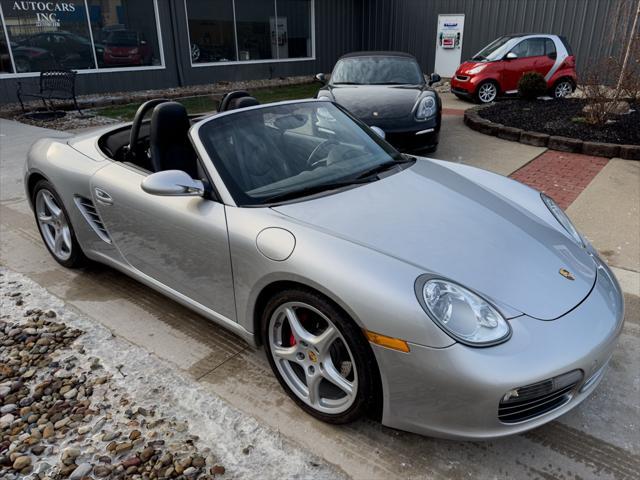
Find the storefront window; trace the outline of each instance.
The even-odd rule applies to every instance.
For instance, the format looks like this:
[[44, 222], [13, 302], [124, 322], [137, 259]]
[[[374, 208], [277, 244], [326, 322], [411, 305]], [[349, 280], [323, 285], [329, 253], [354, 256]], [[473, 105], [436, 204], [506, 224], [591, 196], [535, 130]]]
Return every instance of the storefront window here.
[[161, 63], [153, 0], [88, 0], [89, 11], [91, 26], [99, 68], [137, 67], [142, 66], [160, 65]]
[[291, 58], [303, 58], [312, 56], [311, 19], [311, 0], [277, 0], [278, 36], [278, 58], [282, 59]]
[[95, 69], [95, 57], [90, 38], [85, 6], [84, 2], [71, 1], [49, 1], [45, 2], [26, 0], [0, 0], [17, 73], [37, 71], [53, 68], [78, 69]]
[[186, 0], [188, 25], [191, 45], [192, 64], [228, 61], [251, 61], [308, 58], [313, 57], [312, 34], [312, 0]]
[[202, 63], [236, 61], [235, 38], [234, 28], [233, 5], [232, 0], [189, 0], [188, 13], [188, 24], [191, 46], [191, 55], [192, 63]]
[[236, 18], [236, 23], [238, 42], [238, 55], [240, 61], [271, 59], [276, 59], [277, 55], [275, 21], [275, 3], [270, 1], [258, 0], [235, 0]]
[[5, 32], [4, 27], [4, 22], [0, 18], [0, 73], [12, 73], [13, 71], [9, 52], [6, 40]]

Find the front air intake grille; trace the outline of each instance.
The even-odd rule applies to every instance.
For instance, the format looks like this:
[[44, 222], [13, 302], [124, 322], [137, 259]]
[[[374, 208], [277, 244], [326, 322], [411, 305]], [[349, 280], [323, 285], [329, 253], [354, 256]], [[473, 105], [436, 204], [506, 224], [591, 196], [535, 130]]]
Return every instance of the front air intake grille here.
[[460, 81], [466, 81], [470, 78], [468, 76], [460, 75], [456, 75], [456, 77], [455, 78]]
[[80, 196], [75, 196], [74, 200], [78, 208], [93, 230], [102, 240], [108, 243], [112, 243], [109, 235], [100, 216], [91, 200]]
[[580, 370], [575, 370], [565, 374], [537, 383], [517, 388], [505, 393], [499, 404], [498, 417], [501, 422], [511, 424], [527, 421], [552, 411], [567, 403], [571, 399], [576, 388], [584, 376]]

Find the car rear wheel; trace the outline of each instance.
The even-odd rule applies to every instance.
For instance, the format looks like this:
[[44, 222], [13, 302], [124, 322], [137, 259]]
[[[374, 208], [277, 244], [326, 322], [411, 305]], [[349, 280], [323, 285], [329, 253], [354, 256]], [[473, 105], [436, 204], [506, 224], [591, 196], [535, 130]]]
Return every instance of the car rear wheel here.
[[484, 104], [493, 102], [497, 98], [498, 92], [498, 88], [496, 83], [491, 81], [487, 81], [480, 84], [477, 89], [476, 94], [476, 100], [480, 103]]
[[47, 180], [42, 180], [36, 184], [33, 193], [33, 201], [35, 218], [41, 235], [46, 247], [57, 262], [68, 268], [76, 268], [86, 264], [87, 260], [78, 243], [67, 213], [59, 196], [51, 184]]
[[362, 416], [374, 401], [374, 380], [375, 366], [373, 356], [360, 328], [330, 301], [313, 291], [302, 289], [290, 289], [280, 293], [270, 300], [263, 313], [263, 338], [269, 361], [276, 376], [287, 393], [300, 407], [313, 416], [326, 422], [338, 424], [350, 422]]
[[574, 89], [573, 84], [568, 80], [564, 79], [559, 81], [554, 85], [553, 94], [554, 98], [563, 98], [567, 96], [572, 93]]

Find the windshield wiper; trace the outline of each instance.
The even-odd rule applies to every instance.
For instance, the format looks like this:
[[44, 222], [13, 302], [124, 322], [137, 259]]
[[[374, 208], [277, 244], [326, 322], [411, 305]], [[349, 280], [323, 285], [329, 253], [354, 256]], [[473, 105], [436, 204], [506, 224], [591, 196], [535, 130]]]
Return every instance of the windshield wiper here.
[[292, 191], [285, 192], [268, 197], [263, 200], [263, 203], [270, 203], [284, 201], [301, 197], [307, 196], [325, 191], [332, 190], [352, 185], [368, 183], [374, 180], [373, 178], [358, 178], [354, 179], [346, 180], [343, 181], [331, 182], [315, 185]]
[[357, 179], [375, 178], [376, 175], [392, 168], [398, 165], [409, 163], [413, 163], [416, 159], [413, 157], [399, 157], [395, 160], [384, 162], [370, 169], [365, 171], [358, 175]]

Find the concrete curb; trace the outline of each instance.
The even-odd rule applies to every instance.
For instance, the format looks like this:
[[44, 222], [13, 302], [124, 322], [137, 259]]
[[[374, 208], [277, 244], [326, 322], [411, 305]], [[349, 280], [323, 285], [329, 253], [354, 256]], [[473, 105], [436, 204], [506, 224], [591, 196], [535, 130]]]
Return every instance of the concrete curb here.
[[540, 147], [546, 147], [553, 150], [612, 158], [616, 157], [631, 160], [640, 160], [640, 146], [632, 145], [623, 145], [586, 141], [566, 137], [550, 135], [538, 132], [528, 131], [492, 122], [479, 116], [479, 111], [487, 106], [483, 105], [467, 109], [464, 114], [464, 123], [470, 128], [484, 134], [495, 136], [506, 140], [519, 142], [528, 145]]

